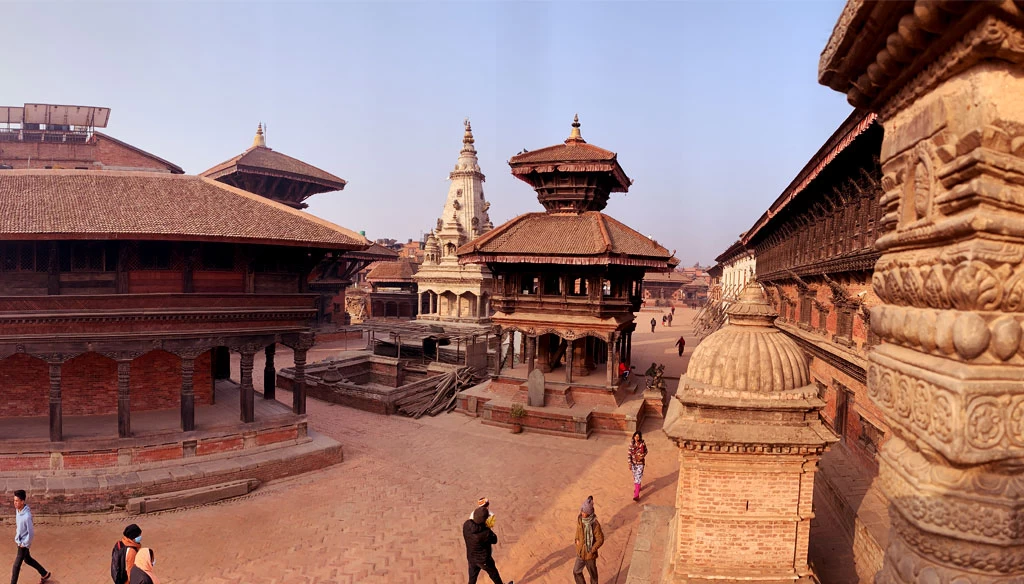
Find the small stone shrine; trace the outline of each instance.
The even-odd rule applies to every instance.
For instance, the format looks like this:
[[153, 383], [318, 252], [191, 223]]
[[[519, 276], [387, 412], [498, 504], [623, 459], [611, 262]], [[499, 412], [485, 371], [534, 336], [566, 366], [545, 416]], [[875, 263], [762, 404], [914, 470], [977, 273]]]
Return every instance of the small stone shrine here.
[[669, 408], [664, 430], [680, 449], [680, 470], [670, 556], [666, 583], [723, 582], [810, 582], [812, 577], [807, 558], [814, 480], [819, 458], [838, 438], [819, 421], [824, 404], [810, 378], [807, 361], [798, 345], [773, 325], [776, 315], [757, 282], [750, 282], [728, 310], [729, 324], [705, 339], [696, 349]]

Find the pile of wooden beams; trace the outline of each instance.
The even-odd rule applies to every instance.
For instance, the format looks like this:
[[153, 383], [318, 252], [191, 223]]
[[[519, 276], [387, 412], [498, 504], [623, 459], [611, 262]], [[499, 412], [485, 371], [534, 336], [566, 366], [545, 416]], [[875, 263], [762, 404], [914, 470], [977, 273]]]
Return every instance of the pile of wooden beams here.
[[461, 367], [438, 377], [436, 385], [429, 385], [418, 391], [402, 398], [396, 402], [397, 410], [400, 414], [418, 419], [425, 414], [435, 416], [441, 413], [450, 411], [456, 407], [456, 397], [459, 391], [480, 383], [484, 378], [484, 371], [471, 367]]

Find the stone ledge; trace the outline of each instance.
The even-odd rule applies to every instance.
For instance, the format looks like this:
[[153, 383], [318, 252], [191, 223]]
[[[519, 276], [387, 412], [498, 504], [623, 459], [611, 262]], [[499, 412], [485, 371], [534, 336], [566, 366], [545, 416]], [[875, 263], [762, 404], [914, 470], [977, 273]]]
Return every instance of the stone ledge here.
[[247, 494], [259, 486], [259, 481], [255, 479], [246, 479], [197, 488], [143, 497], [135, 497], [128, 500], [126, 511], [131, 514], [141, 514], [160, 511], [182, 507], [196, 506], [215, 502]]

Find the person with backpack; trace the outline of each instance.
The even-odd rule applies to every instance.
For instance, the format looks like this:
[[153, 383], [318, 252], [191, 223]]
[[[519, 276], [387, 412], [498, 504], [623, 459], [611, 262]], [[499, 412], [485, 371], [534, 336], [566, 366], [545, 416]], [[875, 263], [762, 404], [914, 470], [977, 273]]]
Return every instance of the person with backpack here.
[[142, 534], [141, 528], [135, 524], [131, 524], [125, 528], [121, 539], [114, 544], [111, 559], [111, 576], [114, 584], [128, 584], [130, 570], [135, 564], [135, 558], [141, 546]]
[[135, 562], [130, 572], [129, 584], [159, 584], [159, 581], [154, 572], [155, 560], [155, 552], [150, 548], [140, 548], [135, 557]]

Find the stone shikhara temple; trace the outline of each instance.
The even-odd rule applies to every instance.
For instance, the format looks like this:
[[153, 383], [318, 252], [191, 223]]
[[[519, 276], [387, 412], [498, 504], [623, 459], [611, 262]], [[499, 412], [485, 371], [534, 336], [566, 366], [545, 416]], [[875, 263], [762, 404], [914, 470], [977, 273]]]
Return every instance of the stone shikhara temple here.
[[[41, 512], [98, 509], [124, 504], [131, 493], [167, 491], [230, 480], [232, 472], [190, 474], [181, 470], [211, 454], [263, 455], [263, 472], [249, 468], [250, 475], [265, 479], [316, 468], [341, 459], [338, 444], [306, 431], [303, 373], [306, 351], [312, 346], [318, 296], [308, 290], [308, 274], [325, 256], [366, 249], [370, 243], [358, 234], [297, 210], [298, 203], [287, 205], [206, 177], [181, 174], [158, 158], [95, 134], [87, 108], [48, 105], [42, 123], [33, 121], [36, 110], [26, 107], [17, 128], [0, 133], [0, 155], [17, 163], [23, 150], [32, 147], [33, 168], [0, 170], [0, 383], [5, 397], [0, 404], [0, 472], [17, 479], [19, 471], [63, 485], [34, 497]], [[259, 401], [254, 398], [253, 367], [255, 353], [267, 351], [265, 378], [273, 379], [273, 348], [278, 344], [292, 348], [298, 377], [290, 410], [275, 400], [273, 382]], [[63, 481], [83, 470], [126, 477], [105, 489], [96, 480], [64, 485]], [[229, 352], [240, 353], [239, 384], [222, 383], [230, 368]], [[76, 169], [37, 168], [49, 159], [75, 159]], [[131, 160], [133, 170], [107, 170]]]
[[483, 188], [485, 177], [480, 168], [470, 122], [466, 120], [462, 148], [454, 169], [449, 176], [451, 183], [442, 214], [435, 229], [427, 236], [424, 262], [414, 276], [420, 298], [418, 319], [447, 322], [482, 323], [489, 321], [493, 288], [493, 276], [484, 264], [461, 264], [456, 253], [458, 248], [493, 229], [489, 216], [490, 203], [486, 201]]

